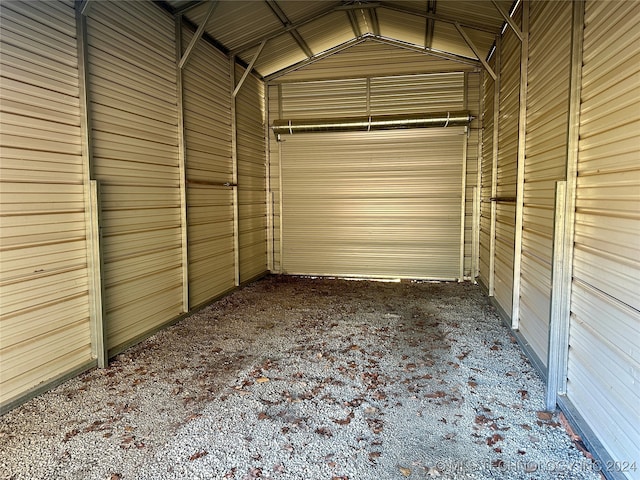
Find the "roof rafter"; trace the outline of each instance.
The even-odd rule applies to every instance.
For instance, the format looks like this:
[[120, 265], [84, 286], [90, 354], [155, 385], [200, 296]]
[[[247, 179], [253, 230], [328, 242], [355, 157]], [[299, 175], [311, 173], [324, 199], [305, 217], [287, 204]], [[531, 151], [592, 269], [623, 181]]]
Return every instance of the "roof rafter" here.
[[[292, 26], [292, 24], [288, 18], [285, 13], [277, 3], [276, 0], [264, 0], [269, 7], [285, 28]], [[293, 38], [296, 43], [308, 58], [312, 57], [313, 53], [305, 41], [296, 29], [296, 26], [287, 31]]]

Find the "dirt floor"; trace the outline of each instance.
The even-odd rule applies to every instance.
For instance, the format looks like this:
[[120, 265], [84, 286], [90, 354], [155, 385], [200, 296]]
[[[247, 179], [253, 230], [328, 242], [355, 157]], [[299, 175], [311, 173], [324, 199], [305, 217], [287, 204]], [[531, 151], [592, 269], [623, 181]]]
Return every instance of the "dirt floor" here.
[[449, 283], [392, 283], [284, 277], [269, 277], [242, 289], [117, 356], [106, 370], [92, 370], [0, 417], [0, 479], [294, 479], [325, 480], [457, 478], [597, 479], [601, 477], [575, 440], [568, 435], [557, 416], [543, 412], [543, 384], [476, 285]]

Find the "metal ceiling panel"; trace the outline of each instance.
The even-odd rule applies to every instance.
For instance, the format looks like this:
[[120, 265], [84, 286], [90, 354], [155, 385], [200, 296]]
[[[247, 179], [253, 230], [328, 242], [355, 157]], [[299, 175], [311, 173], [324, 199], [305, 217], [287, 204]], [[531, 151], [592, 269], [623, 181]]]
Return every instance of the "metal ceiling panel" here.
[[287, 16], [290, 21], [295, 24], [297, 22], [304, 20], [327, 10], [340, 4], [341, 3], [334, 0], [315, 0], [311, 2], [307, 2], [298, 0], [277, 0], [277, 3]]
[[[282, 29], [282, 24], [265, 2], [246, 0], [235, 0], [233, 1], [220, 1], [207, 25], [206, 32], [230, 50], [234, 50], [241, 45]], [[205, 3], [187, 12], [186, 17], [199, 26], [206, 14], [208, 9], [207, 1]]]
[[[436, 5], [436, 14], [459, 20], [463, 24], [465, 20], [479, 24], [484, 25], [490, 29], [495, 30], [497, 34], [501, 26], [505, 21], [493, 4], [489, 1], [465, 0], [437, 0]], [[514, 2], [511, 0], [497, 0], [497, 3], [502, 7], [505, 12], [508, 12]]]
[[[292, 64], [305, 60], [307, 57], [290, 34], [287, 33], [268, 41], [266, 45], [256, 61], [254, 68], [261, 76], [266, 76], [289, 66]], [[251, 61], [257, 49], [251, 49], [240, 56], [247, 64]]]
[[345, 12], [339, 11], [324, 16], [321, 18], [297, 29], [311, 49], [315, 55], [341, 44], [353, 38], [354, 33]]
[[424, 46], [425, 42], [426, 22], [425, 18], [386, 9], [379, 9], [378, 14], [378, 18], [380, 25], [380, 34], [384, 37], [396, 39], [401, 41], [420, 46]]

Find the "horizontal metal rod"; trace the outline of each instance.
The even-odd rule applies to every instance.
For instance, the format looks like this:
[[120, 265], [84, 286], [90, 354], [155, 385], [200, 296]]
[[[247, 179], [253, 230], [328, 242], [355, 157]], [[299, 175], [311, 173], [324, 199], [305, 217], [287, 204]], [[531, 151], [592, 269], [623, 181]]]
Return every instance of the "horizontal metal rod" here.
[[350, 117], [323, 119], [275, 120], [271, 127], [275, 135], [287, 134], [336, 131], [362, 131], [413, 128], [425, 128], [457, 126], [466, 126], [475, 118], [467, 111], [458, 111], [433, 114], [411, 115], [393, 115], [358, 117]]
[[215, 187], [237, 187], [237, 184], [229, 182], [215, 182], [196, 180], [188, 180], [186, 185], [197, 185]]
[[493, 197], [489, 200], [493, 202], [504, 203], [515, 203], [517, 199], [515, 198], [517, 197]]

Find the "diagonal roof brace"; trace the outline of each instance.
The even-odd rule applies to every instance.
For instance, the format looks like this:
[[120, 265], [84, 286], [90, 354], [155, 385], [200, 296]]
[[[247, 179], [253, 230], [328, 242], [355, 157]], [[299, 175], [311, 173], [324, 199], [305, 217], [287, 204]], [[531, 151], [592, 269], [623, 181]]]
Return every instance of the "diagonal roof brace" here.
[[346, 10], [346, 13], [348, 17], [351, 27], [356, 37], [360, 37], [362, 34], [358, 21], [355, 14], [353, 10]]
[[180, 60], [178, 65], [181, 70], [185, 65], [188, 60], [191, 53], [193, 49], [198, 41], [202, 36], [206, 28], [208, 22], [219, 3], [219, 0], [210, 0], [208, 9], [205, 16], [192, 38], [190, 42]]
[[469, 47], [480, 61], [484, 67], [493, 79], [496, 80], [497, 76], [482, 54], [467, 34], [459, 23], [455, 23], [454, 25], [462, 37]]
[[[264, 0], [281, 23], [285, 28], [289, 28], [292, 24], [285, 13], [275, 0]], [[312, 57], [313, 53], [305, 41], [295, 27], [288, 30], [288, 31], [293, 38], [296, 43], [299, 47], [304, 53], [308, 57]]]
[[253, 68], [258, 58], [267, 42], [267, 40], [263, 40], [259, 46], [251, 61], [237, 85], [235, 87], [232, 95], [235, 98], [240, 90], [244, 82]]
[[512, 29], [521, 42], [523, 41], [523, 34], [521, 30], [514, 21], [510, 15], [506, 12], [504, 10], [495, 0], [491, 0], [492, 3]]

